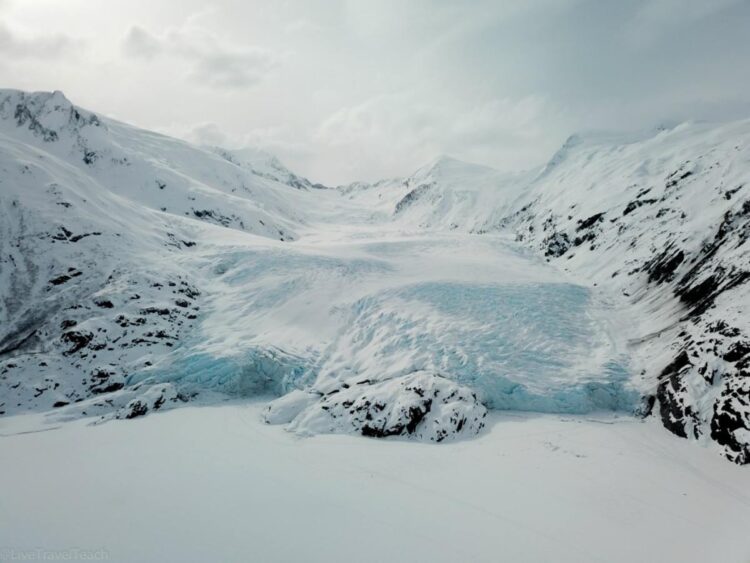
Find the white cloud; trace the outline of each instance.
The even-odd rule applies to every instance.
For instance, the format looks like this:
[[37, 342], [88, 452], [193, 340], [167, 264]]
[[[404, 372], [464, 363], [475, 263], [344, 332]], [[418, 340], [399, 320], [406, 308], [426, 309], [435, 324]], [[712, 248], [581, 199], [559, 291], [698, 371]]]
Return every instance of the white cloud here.
[[197, 125], [187, 130], [177, 131], [173, 131], [172, 133], [189, 141], [195, 144], [202, 145], [219, 146], [228, 148], [235, 143], [229, 142], [229, 137], [224, 133], [216, 123], [210, 122], [206, 122]]
[[300, 171], [300, 166], [304, 168], [315, 155], [315, 149], [304, 135], [299, 132], [294, 132], [284, 127], [255, 128], [239, 134], [230, 133], [215, 122], [205, 122], [190, 126], [179, 126], [175, 125], [159, 128], [166, 134], [181, 138], [198, 145], [217, 146], [232, 150], [236, 149], [251, 148], [263, 150], [273, 154], [286, 163], [293, 164], [296, 171]]
[[732, 119], [747, 116], [750, 105], [750, 42], [746, 41], [749, 0], [487, 0], [283, 0], [210, 0], [107, 0], [105, 9], [88, 10], [93, 0], [0, 0], [0, 77], [7, 86], [28, 89], [61, 89], [77, 103], [150, 129], [180, 123], [182, 130], [169, 132], [195, 140], [239, 148], [247, 143], [274, 152], [293, 169], [328, 184], [404, 174], [440, 153], [505, 168], [517, 168], [544, 161], [568, 134], [584, 128], [643, 128], [666, 119]]
[[71, 38], [62, 33], [44, 34], [27, 33], [13, 29], [6, 23], [0, 22], [0, 50], [4, 57], [45, 59], [58, 59], [72, 54], [82, 46], [82, 42]]
[[682, 23], [693, 22], [715, 14], [733, 5], [738, 4], [744, 0], [651, 0], [642, 5], [636, 14], [636, 19], [642, 23], [661, 25], [677, 25]]
[[163, 56], [170, 57], [183, 61], [189, 68], [188, 77], [197, 83], [217, 88], [241, 89], [255, 85], [279, 63], [280, 58], [269, 50], [254, 46], [234, 45], [227, 44], [211, 31], [197, 25], [196, 18], [191, 18], [181, 27], [171, 27], [158, 36], [139, 26], [132, 26], [123, 40], [123, 49], [126, 55], [136, 59], [152, 60]]
[[642, 43], [648, 43], [657, 39], [666, 31], [693, 24], [710, 17], [743, 2], [745, 0], [650, 0], [645, 2], [636, 10], [632, 21], [627, 29], [630, 39], [637, 44]]
[[276, 66], [278, 59], [269, 52], [258, 48], [246, 48], [240, 51], [219, 51], [211, 53], [205, 53], [196, 59], [191, 77], [197, 82], [208, 84], [215, 87], [244, 88], [257, 84], [271, 70]]
[[312, 139], [319, 153], [336, 156], [347, 169], [345, 175], [373, 179], [385, 171], [387, 175], [401, 174], [442, 153], [472, 161], [482, 162], [502, 168], [528, 167], [540, 163], [540, 151], [551, 154], [561, 139], [547, 132], [561, 125], [562, 115], [541, 97], [531, 96], [519, 99], [495, 98], [476, 104], [455, 101], [436, 103], [413, 92], [375, 97], [360, 104], [336, 111], [321, 124]]
[[324, 31], [325, 27], [318, 23], [313, 22], [307, 19], [297, 19], [287, 23], [284, 27], [284, 32], [289, 35], [304, 35], [318, 33]]
[[558, 147], [564, 135], [549, 134], [549, 128], [560, 128], [567, 133], [561, 113], [542, 97], [532, 96], [519, 99], [495, 98], [478, 104], [447, 102], [438, 105], [413, 92], [374, 97], [362, 103], [340, 109], [309, 129], [295, 128], [285, 125], [256, 128], [234, 134], [213, 121], [190, 126], [162, 127], [163, 131], [197, 144], [222, 146], [229, 149], [258, 148], [274, 154], [296, 171], [309, 175], [312, 179], [333, 185], [358, 179], [376, 180], [386, 176], [398, 176], [407, 174], [438, 155], [447, 154], [455, 157], [514, 170], [539, 164]]
[[123, 47], [126, 55], [138, 58], [150, 59], [155, 57], [163, 52], [164, 48], [163, 42], [152, 34], [139, 26], [132, 26], [123, 40]]

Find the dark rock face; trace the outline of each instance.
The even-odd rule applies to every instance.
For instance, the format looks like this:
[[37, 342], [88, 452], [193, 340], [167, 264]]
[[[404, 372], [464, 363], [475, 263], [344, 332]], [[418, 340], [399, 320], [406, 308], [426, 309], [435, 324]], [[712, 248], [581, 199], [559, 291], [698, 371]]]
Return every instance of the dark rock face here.
[[632, 201], [627, 205], [623, 211], [623, 216], [627, 215], [644, 205], [649, 205], [657, 202], [659, 200], [653, 199], [638, 199], [633, 201]]
[[[459, 434], [471, 417], [471, 425], [477, 431], [485, 425], [482, 420], [487, 412], [481, 407], [475, 394], [438, 376], [419, 375], [402, 381], [388, 381], [381, 383], [366, 383], [327, 396], [322, 407], [334, 417], [341, 416], [349, 418], [350, 422], [362, 435], [372, 437], [407, 436], [426, 433], [431, 441], [441, 442], [449, 436]], [[459, 408], [445, 419], [438, 412], [437, 406], [459, 405], [465, 401], [480, 413], [469, 417]], [[429, 428], [437, 424], [422, 426], [429, 418], [430, 414], [436, 415], [441, 420], [438, 428]], [[394, 385], [402, 387], [397, 393], [384, 394], [385, 388]]]
[[422, 184], [409, 191], [402, 199], [398, 201], [395, 207], [394, 214], [400, 214], [426, 194], [434, 187], [432, 184]]
[[[49, 278], [29, 258], [22, 269], [12, 269], [10, 293], [0, 295], [0, 314], [8, 315], [0, 327], [0, 398], [1, 414], [10, 414], [19, 410], [56, 408], [62, 411], [110, 416], [126, 402], [148, 390], [134, 391], [136, 386], [128, 383], [128, 376], [148, 368], [171, 348], [196, 321], [201, 291], [182, 276], [165, 272], [139, 271], [137, 267], [129, 266], [130, 273], [98, 267], [98, 261], [114, 250], [124, 252], [124, 245], [113, 244], [104, 251], [100, 246], [96, 231], [85, 231], [88, 235], [75, 235], [71, 229], [59, 225], [35, 237], [22, 230], [10, 242], [22, 256], [35, 257], [49, 252], [53, 258], [47, 271], [58, 274]], [[41, 286], [42, 298], [30, 301], [31, 308], [22, 309], [13, 297], [28, 294], [29, 287]], [[175, 394], [165, 392], [161, 400], [147, 401], [149, 411], [156, 410], [166, 403], [171, 404]], [[169, 247], [171, 252], [184, 252], [186, 247]], [[135, 415], [143, 409], [134, 408]]]
[[67, 356], [78, 352], [86, 347], [93, 340], [93, 334], [80, 331], [69, 331], [61, 334], [61, 340], [70, 344], [71, 346], [65, 353]]
[[750, 342], [746, 341], [736, 341], [722, 357], [726, 362], [739, 362], [747, 357], [750, 352]]
[[684, 398], [685, 390], [685, 384], [681, 377], [682, 372], [687, 368], [692, 367], [686, 351], [682, 351], [661, 373], [656, 396], [660, 406], [660, 416], [665, 427], [676, 435], [684, 438], [688, 438], [688, 426], [692, 427], [695, 437], [699, 437], [698, 420], [690, 405], [685, 404]]
[[723, 393], [719, 400], [714, 404], [714, 415], [711, 420], [710, 426], [712, 439], [726, 448], [727, 457], [739, 464], [750, 464], [750, 447], [747, 442], [739, 438], [740, 434], [750, 432], [750, 400], [747, 385], [742, 393], [735, 391], [728, 393]]
[[148, 407], [142, 400], [136, 400], [128, 405], [128, 410], [124, 417], [124, 418], [129, 419], [135, 418], [140, 416], [144, 416], [148, 411]]
[[674, 279], [677, 270], [684, 261], [685, 257], [684, 252], [669, 246], [665, 250], [646, 262], [645, 266], [645, 270], [648, 274], [648, 279], [649, 283], [658, 283], [658, 284], [670, 282]]
[[545, 256], [554, 258], [562, 256], [568, 251], [571, 246], [570, 239], [566, 233], [553, 232], [550, 236], [544, 239], [543, 243]]
[[580, 232], [589, 229], [598, 223], [602, 221], [605, 214], [606, 213], [602, 212], [593, 215], [583, 220], [579, 220], [576, 230]]

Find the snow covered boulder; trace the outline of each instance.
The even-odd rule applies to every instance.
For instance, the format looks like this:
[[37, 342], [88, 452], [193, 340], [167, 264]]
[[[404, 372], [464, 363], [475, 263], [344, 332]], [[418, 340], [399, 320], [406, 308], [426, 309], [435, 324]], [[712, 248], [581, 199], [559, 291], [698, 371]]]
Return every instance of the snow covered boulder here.
[[322, 395], [297, 389], [290, 392], [269, 404], [263, 412], [263, 420], [268, 424], [285, 424], [289, 423], [297, 417], [301, 412], [315, 403]]
[[304, 434], [329, 433], [355, 433], [372, 437], [406, 436], [422, 441], [440, 442], [444, 440], [477, 434], [483, 427], [487, 411], [473, 391], [439, 375], [422, 371], [382, 381], [363, 380], [352, 385], [346, 384], [339, 388], [317, 396], [309, 392], [296, 391], [271, 403], [267, 409], [265, 417], [268, 423], [290, 423], [289, 430]]
[[[131, 393], [134, 397], [125, 406], [118, 409], [114, 414], [114, 418], [121, 419], [130, 419], [145, 415], [149, 412], [159, 410], [166, 406], [170, 407], [177, 403], [186, 401], [186, 397], [178, 392], [175, 386], [170, 383], [161, 383], [163, 384], [147, 385], [142, 387], [136, 386]], [[123, 397], [128, 397], [128, 394], [123, 394]]]

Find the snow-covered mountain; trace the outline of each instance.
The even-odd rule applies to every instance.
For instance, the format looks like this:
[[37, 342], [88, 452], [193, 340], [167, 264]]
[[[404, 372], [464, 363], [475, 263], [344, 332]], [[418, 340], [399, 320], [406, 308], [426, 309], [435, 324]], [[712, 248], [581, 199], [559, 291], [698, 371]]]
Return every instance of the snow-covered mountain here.
[[622, 305], [634, 314], [633, 325], [627, 327], [630, 355], [646, 388], [644, 414], [655, 408], [666, 427], [678, 436], [717, 441], [729, 458], [741, 463], [750, 462], [750, 289], [750, 199], [750, 120], [721, 125], [687, 123], [671, 128], [661, 128], [638, 135], [591, 134], [571, 137], [542, 170], [508, 179], [471, 167], [443, 161], [401, 182], [346, 190], [349, 197], [376, 200], [388, 198], [394, 218], [410, 217], [426, 228], [457, 229], [472, 233], [510, 232], [553, 264], [584, 282], [621, 296]]
[[516, 213], [504, 220], [522, 240], [592, 282], [623, 293], [640, 319], [632, 337], [636, 354], [642, 358], [642, 369], [655, 386], [647, 407], [656, 404], [664, 425], [678, 436], [716, 440], [729, 458], [741, 463], [750, 463], [750, 283], [750, 198], [750, 120], [722, 126], [687, 124], [639, 139], [571, 138], [546, 167]]
[[356, 183], [338, 188], [347, 199], [358, 202], [373, 210], [385, 213], [405, 228], [446, 231], [465, 230], [467, 225], [475, 226], [485, 224], [500, 213], [513, 211], [510, 207], [522, 187], [527, 184], [530, 173], [503, 173], [486, 166], [463, 162], [447, 156], [441, 156], [419, 169], [409, 177], [382, 181], [375, 184]]
[[[0, 353], [3, 358], [0, 411], [9, 413], [30, 408], [44, 409], [79, 402], [86, 413], [115, 409], [122, 417], [144, 411], [147, 403], [134, 401], [140, 370], [157, 367], [184, 339], [199, 319], [202, 290], [197, 289], [191, 265], [179, 259], [195, 251], [199, 239], [211, 232], [237, 231], [277, 241], [294, 240], [296, 228], [303, 223], [299, 201], [288, 196], [301, 182], [273, 161], [280, 178], [273, 178], [264, 167], [259, 174], [251, 165], [179, 141], [103, 118], [72, 105], [60, 92], [31, 94], [8, 90], [0, 92], [0, 293]], [[167, 400], [186, 399], [169, 384], [150, 388], [145, 397], [151, 407]], [[93, 405], [80, 401], [94, 397], [105, 397]], [[128, 411], [116, 410], [132, 402]], [[293, 177], [293, 186], [283, 182]]]
[[211, 151], [258, 176], [300, 189], [323, 189], [327, 187], [320, 184], [314, 184], [307, 179], [296, 175], [292, 172], [274, 156], [266, 151], [250, 147], [234, 150], [230, 150], [220, 147], [206, 147]]
[[62, 94], [1, 91], [0, 97], [0, 410], [4, 415], [28, 409], [52, 410], [55, 419], [90, 415], [129, 418], [186, 401], [274, 393], [264, 417], [298, 432], [355, 432], [372, 436], [406, 435], [435, 442], [480, 431], [487, 408], [576, 413], [615, 410], [658, 416], [673, 433], [713, 444], [736, 463], [750, 463], [750, 332], [748, 306], [750, 211], [750, 121], [722, 125], [688, 124], [627, 137], [596, 135], [572, 136], [543, 169], [513, 175], [443, 157], [405, 178], [327, 190], [297, 176], [267, 153], [199, 147], [98, 116], [72, 105]]

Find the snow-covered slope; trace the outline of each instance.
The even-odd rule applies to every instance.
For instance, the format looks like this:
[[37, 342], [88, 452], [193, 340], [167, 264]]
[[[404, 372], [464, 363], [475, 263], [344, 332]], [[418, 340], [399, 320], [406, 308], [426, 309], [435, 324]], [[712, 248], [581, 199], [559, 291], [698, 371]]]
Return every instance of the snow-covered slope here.
[[[204, 232], [236, 230], [280, 241], [291, 240], [304, 220], [299, 212], [307, 195], [280, 181], [256, 174], [250, 166], [241, 166], [189, 144], [99, 117], [74, 106], [59, 92], [30, 94], [5, 90], [0, 93], [0, 376], [0, 412], [7, 413], [25, 409], [59, 407], [94, 397], [107, 397], [91, 405], [83, 402], [79, 410], [89, 413], [113, 409], [123, 417], [145, 410], [133, 375], [163, 363], [194, 328], [201, 313], [202, 290], [197, 287], [191, 265], [179, 260], [195, 251]], [[167, 384], [148, 389], [145, 400], [152, 406], [188, 398]]]
[[735, 462], [750, 462], [748, 273], [750, 121], [719, 126], [689, 124], [634, 137], [584, 136], [571, 138], [544, 169], [512, 175], [442, 157], [407, 178], [328, 190], [294, 174], [265, 152], [198, 147], [97, 116], [72, 105], [59, 93], [29, 93], [0, 91], [0, 413], [53, 409], [55, 419], [94, 415], [128, 418], [191, 400], [272, 393], [283, 396], [269, 404], [264, 418], [301, 433], [352, 432], [373, 436], [405, 435], [432, 442], [478, 433], [488, 408], [575, 413], [609, 410], [658, 414], [672, 433], [714, 443]]
[[237, 150], [230, 150], [219, 147], [207, 147], [213, 152], [257, 176], [268, 179], [300, 189], [326, 189], [322, 184], [314, 184], [307, 179], [293, 173], [274, 156], [267, 152], [259, 149], [248, 147]]
[[409, 177], [402, 179], [383, 180], [374, 184], [356, 183], [338, 188], [344, 197], [378, 213], [389, 216], [404, 230], [414, 229], [438, 231], [467, 230], [485, 223], [502, 209], [510, 211], [501, 204], [510, 205], [526, 183], [530, 173], [503, 173], [482, 165], [466, 163], [447, 156], [443, 156], [422, 167]]
[[687, 124], [636, 140], [623, 139], [571, 138], [535, 181], [518, 212], [501, 224], [516, 230], [519, 239], [536, 247], [561, 266], [626, 297], [641, 319], [631, 336], [645, 372], [653, 382], [650, 405], [656, 400], [663, 424], [678, 436], [716, 440], [730, 458], [742, 463], [750, 462], [750, 289], [750, 198], [750, 121], [720, 126]]
[[[646, 388], [644, 412], [650, 412], [654, 404], [665, 426], [679, 436], [717, 441], [727, 456], [742, 464], [750, 461], [750, 283], [750, 199], [750, 120], [722, 125], [690, 124], [629, 136], [596, 134], [571, 137], [541, 171], [507, 181], [470, 166], [446, 166], [429, 172], [430, 181], [423, 181], [423, 170], [404, 182], [351, 191], [350, 198], [390, 199], [390, 210], [395, 220], [407, 214], [426, 227], [455, 228], [474, 233], [508, 232], [584, 283], [604, 289], [635, 315], [629, 330], [631, 357]], [[471, 202], [464, 209], [456, 201]], [[405, 197], [402, 191], [415, 184]], [[487, 179], [496, 187], [487, 189]]]
[[264, 167], [259, 174], [252, 168], [225, 156], [198, 149], [184, 142], [103, 118], [74, 106], [59, 92], [30, 94], [4, 89], [0, 94], [0, 133], [25, 146], [43, 151], [47, 157], [57, 159], [81, 171], [92, 180], [102, 183], [111, 193], [146, 208], [172, 215], [192, 218], [273, 238], [294, 238], [293, 227], [301, 218], [290, 203], [278, 178], [270, 178]]

